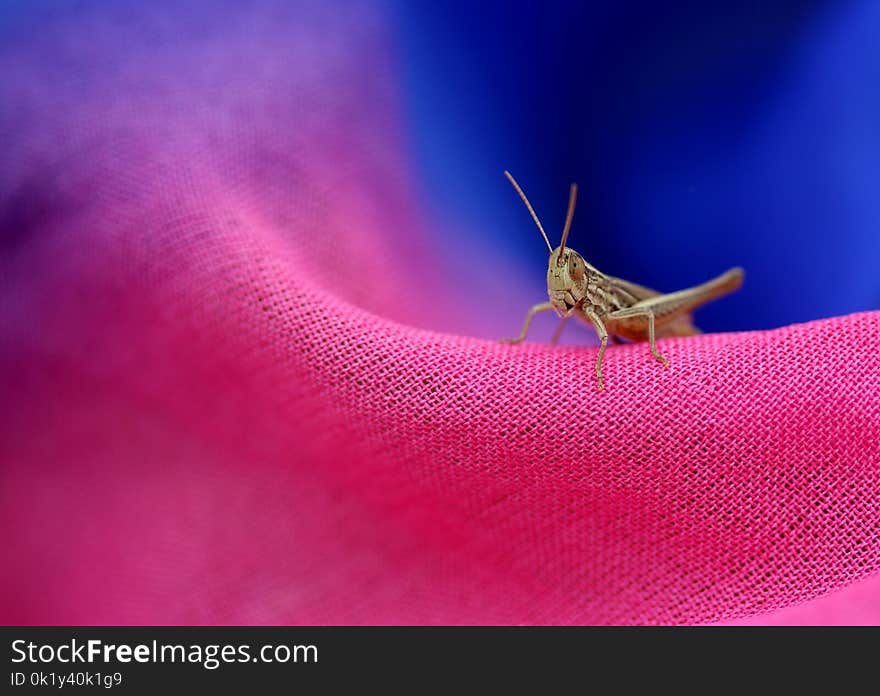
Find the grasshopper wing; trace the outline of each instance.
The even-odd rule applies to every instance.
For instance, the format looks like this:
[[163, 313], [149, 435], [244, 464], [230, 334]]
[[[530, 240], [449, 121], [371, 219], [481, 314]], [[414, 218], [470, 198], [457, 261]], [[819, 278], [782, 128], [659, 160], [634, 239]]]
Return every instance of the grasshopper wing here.
[[[662, 293], [617, 277], [607, 276], [608, 280], [617, 292], [625, 297], [628, 296], [632, 298], [632, 303], [658, 296]], [[656, 333], [657, 338], [676, 336], [689, 336], [701, 334], [701, 330], [693, 324], [692, 314], [686, 314], [658, 329]]]

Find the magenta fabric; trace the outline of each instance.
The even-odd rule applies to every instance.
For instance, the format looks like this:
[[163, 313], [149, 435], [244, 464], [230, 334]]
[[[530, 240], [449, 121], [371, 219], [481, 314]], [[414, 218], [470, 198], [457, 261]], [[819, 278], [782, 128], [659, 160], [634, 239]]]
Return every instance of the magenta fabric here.
[[431, 241], [438, 225], [409, 155], [396, 78], [400, 71], [386, 17], [377, 7], [281, 4], [246, 8], [232, 4], [192, 22], [144, 6], [134, 18], [109, 6], [20, 28], [0, 48], [0, 95], [2, 250], [0, 254], [0, 507], [6, 559], [0, 579], [0, 621], [20, 624], [187, 623], [708, 623], [712, 622], [867, 623], [880, 621], [880, 313], [862, 313], [767, 331], [662, 340], [671, 369], [658, 367], [643, 344], [611, 347], [605, 359], [605, 393], [594, 390], [595, 345], [575, 331], [575, 345], [499, 345], [490, 339], [515, 333], [544, 271], [520, 280], [517, 267], [475, 242], [465, 263], [442, 258]]

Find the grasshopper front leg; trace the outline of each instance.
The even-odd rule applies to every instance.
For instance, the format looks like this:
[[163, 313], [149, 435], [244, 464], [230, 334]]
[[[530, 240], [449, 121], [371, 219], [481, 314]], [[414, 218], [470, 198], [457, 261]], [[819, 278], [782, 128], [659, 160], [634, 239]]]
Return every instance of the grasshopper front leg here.
[[551, 302], [545, 302], [534, 305], [527, 313], [520, 333], [517, 338], [500, 339], [500, 343], [516, 344], [525, 340], [532, 319], [535, 314], [552, 310], [553, 306]]
[[556, 345], [567, 322], [571, 315], [567, 314], [561, 318], [551, 338], [551, 345]]
[[604, 391], [602, 372], [602, 364], [609, 337], [608, 332], [604, 324], [597, 314], [592, 309], [582, 308], [583, 313], [591, 322], [594, 326], [600, 339], [600, 346], [596, 361], [595, 367], [598, 391]]

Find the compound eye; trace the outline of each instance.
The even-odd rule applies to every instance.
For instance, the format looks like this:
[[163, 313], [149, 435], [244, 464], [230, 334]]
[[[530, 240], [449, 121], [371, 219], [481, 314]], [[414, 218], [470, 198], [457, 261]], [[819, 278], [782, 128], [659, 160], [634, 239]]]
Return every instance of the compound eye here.
[[570, 276], [575, 280], [579, 280], [584, 277], [585, 267], [583, 263], [579, 257], [575, 255], [572, 255], [570, 260], [569, 267]]

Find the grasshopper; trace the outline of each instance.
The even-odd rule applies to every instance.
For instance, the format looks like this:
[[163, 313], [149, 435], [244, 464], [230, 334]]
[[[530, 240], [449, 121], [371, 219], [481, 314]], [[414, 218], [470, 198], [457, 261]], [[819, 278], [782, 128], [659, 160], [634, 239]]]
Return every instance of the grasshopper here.
[[577, 197], [577, 184], [571, 184], [568, 208], [560, 244], [554, 249], [530, 202], [512, 175], [505, 170], [505, 175], [521, 198], [544, 239], [550, 252], [547, 276], [549, 301], [534, 305], [527, 313], [519, 337], [511, 339], [502, 339], [502, 343], [516, 344], [525, 340], [534, 314], [554, 310], [561, 320], [551, 341], [555, 345], [567, 320], [574, 315], [593, 326], [601, 341], [595, 365], [598, 391], [603, 391], [602, 364], [609, 337], [618, 344], [621, 338], [634, 342], [647, 340], [654, 359], [668, 369], [670, 362], [658, 350], [655, 339], [670, 336], [688, 336], [702, 333], [692, 324], [692, 312], [704, 304], [738, 289], [742, 284], [744, 273], [741, 268], [733, 268], [721, 275], [700, 285], [671, 293], [663, 294], [623, 279], [603, 274], [572, 249], [565, 246], [571, 226]]

